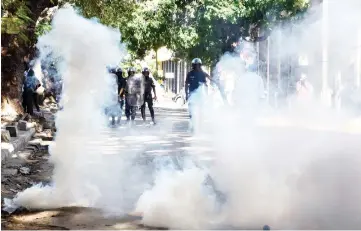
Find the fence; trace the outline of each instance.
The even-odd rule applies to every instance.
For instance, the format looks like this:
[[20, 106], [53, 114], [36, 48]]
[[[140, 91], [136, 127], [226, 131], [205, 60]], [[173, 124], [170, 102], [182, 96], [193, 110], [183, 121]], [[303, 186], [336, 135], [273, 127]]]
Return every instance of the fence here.
[[165, 76], [164, 86], [166, 92], [170, 92], [178, 94], [184, 87], [184, 86], [186, 75], [190, 70], [191, 68], [190, 63], [187, 62], [183, 60], [166, 60], [168, 61], [163, 61], [162, 64], [163, 76]]

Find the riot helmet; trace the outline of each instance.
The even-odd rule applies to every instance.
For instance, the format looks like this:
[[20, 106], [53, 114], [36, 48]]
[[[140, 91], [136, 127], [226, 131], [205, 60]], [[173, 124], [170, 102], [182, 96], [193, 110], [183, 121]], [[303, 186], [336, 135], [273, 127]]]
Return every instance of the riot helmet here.
[[123, 77], [123, 72], [121, 68], [120, 67], [116, 67], [114, 71], [114, 73], [118, 78], [122, 77], [121, 78]]
[[195, 58], [192, 60], [192, 64], [197, 64], [202, 65], [202, 62], [200, 58]]
[[146, 68], [143, 68], [142, 73], [144, 76], [148, 77], [150, 73], [150, 71], [148, 67], [144, 67]]
[[197, 70], [197, 69], [199, 70], [202, 64], [202, 62], [200, 58], [194, 58], [191, 63], [192, 63], [192, 66], [193, 70]]
[[136, 72], [134, 67], [129, 67], [128, 70], [128, 76], [131, 76], [135, 74], [135, 72]]
[[114, 71], [115, 74], [122, 74], [123, 71], [122, 70], [120, 67], [116, 67]]

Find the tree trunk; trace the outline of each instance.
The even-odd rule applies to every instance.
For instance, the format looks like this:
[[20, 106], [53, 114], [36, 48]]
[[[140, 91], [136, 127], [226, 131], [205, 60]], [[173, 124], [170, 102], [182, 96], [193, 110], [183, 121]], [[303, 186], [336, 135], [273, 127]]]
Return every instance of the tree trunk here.
[[21, 100], [21, 95], [24, 78], [24, 72], [29, 61], [34, 58], [36, 48], [35, 45], [37, 40], [35, 32], [36, 21], [45, 9], [52, 6], [57, 3], [57, 1], [47, 0], [40, 0], [36, 1], [28, 1], [28, 6], [32, 14], [28, 16], [33, 20], [26, 29], [25, 33], [29, 41], [26, 42], [20, 39], [18, 35], [2, 33], [1, 38], [2, 50], [1, 61], [2, 65], [1, 72], [1, 102], [2, 100], [1, 108], [3, 109], [8, 103], [18, 113], [22, 113]]

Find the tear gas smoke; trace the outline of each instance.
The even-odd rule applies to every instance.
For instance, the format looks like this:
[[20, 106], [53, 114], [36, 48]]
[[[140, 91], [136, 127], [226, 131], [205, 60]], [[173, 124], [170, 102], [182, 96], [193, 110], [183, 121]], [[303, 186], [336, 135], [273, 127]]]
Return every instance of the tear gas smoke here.
[[[126, 152], [121, 155], [106, 157], [104, 146], [98, 145], [103, 138], [100, 134], [104, 126], [101, 111], [109, 88], [106, 79], [105, 66], [122, 55], [115, 48], [119, 42], [119, 35], [105, 27], [81, 18], [69, 9], [59, 11], [53, 21], [54, 29], [38, 41], [52, 47], [64, 57], [64, 68], [65, 93], [69, 98], [58, 118], [57, 124], [59, 128], [56, 145], [51, 151], [55, 168], [52, 187], [33, 187], [19, 194], [13, 202], [33, 208], [45, 208], [76, 204], [103, 208], [108, 211], [130, 211], [135, 204], [137, 212], [143, 213], [143, 224], [187, 229], [224, 227], [230, 226], [249, 229], [254, 228], [260, 229], [265, 223], [276, 229], [357, 229], [361, 227], [359, 216], [361, 212], [361, 169], [361, 135], [348, 133], [340, 130], [350, 117], [340, 116], [320, 105], [316, 97], [298, 110], [280, 111], [276, 119], [262, 110], [261, 89], [253, 80], [257, 75], [247, 73], [237, 57], [226, 54], [217, 65], [222, 78], [230, 79], [234, 84], [229, 92], [234, 106], [214, 104], [213, 97], [200, 97], [203, 101], [199, 108], [202, 114], [195, 138], [190, 142], [196, 151], [188, 150], [188, 162], [180, 172], [162, 162], [155, 165], [157, 174], [153, 185], [147, 185], [143, 170], [131, 164], [132, 154]], [[313, 36], [322, 30], [317, 22], [311, 26], [305, 23], [299, 25], [299, 34], [287, 34], [282, 56], [297, 55], [299, 46], [315, 53], [321, 53], [321, 46], [314, 43], [321, 36]], [[343, 15], [358, 16], [361, 9], [342, 0], [340, 12], [329, 12], [330, 19]], [[211, 148], [212, 152], [207, 152], [210, 162], [195, 152], [203, 147]], [[343, 32], [344, 27], [339, 22], [331, 25], [334, 31]], [[337, 47], [344, 48], [350, 44], [335, 38]], [[333, 63], [343, 64], [344, 56], [335, 56]], [[249, 98], [254, 104], [243, 106], [240, 99]], [[316, 82], [322, 77], [308, 73], [309, 79]], [[316, 62], [312, 69], [319, 72], [322, 65]], [[213, 183], [206, 183], [207, 178], [212, 179]], [[105, 88], [98, 88], [103, 83]], [[317, 85], [315, 91], [321, 90]]]
[[[337, 113], [321, 104], [320, 95], [315, 94], [304, 102], [292, 101], [290, 110], [284, 109], [276, 112], [277, 117], [272, 116], [269, 111], [259, 110], [262, 103], [260, 95], [261, 91], [255, 79], [258, 75], [246, 73], [240, 58], [226, 53], [220, 60], [214, 73], [218, 74], [233, 106], [215, 106], [214, 97], [208, 97], [200, 104], [203, 118], [197, 128], [197, 134], [209, 142], [202, 144], [213, 149], [210, 154], [213, 160], [211, 166], [205, 175], [209, 174], [214, 181], [217, 189], [225, 194], [226, 199], [218, 215], [210, 214], [207, 206], [195, 215], [190, 211], [199, 205], [191, 180], [187, 189], [193, 194], [193, 204], [189, 202], [189, 197], [182, 194], [171, 202], [169, 198], [175, 198], [174, 192], [179, 186], [174, 182], [170, 183], [165, 180], [157, 181], [155, 187], [144, 194], [141, 198], [138, 206], [144, 209], [144, 223], [152, 225], [161, 225], [173, 228], [190, 228], [182, 224], [184, 219], [196, 229], [200, 226], [196, 222], [205, 221], [202, 228], [233, 226], [239, 228], [253, 228], [260, 229], [265, 223], [276, 229], [357, 229], [361, 227], [359, 216], [361, 212], [361, 171], [359, 167], [361, 163], [361, 134], [349, 134], [344, 128], [354, 116], [345, 113]], [[330, 1], [329, 19], [333, 19], [329, 23], [330, 33], [327, 37], [330, 41], [330, 59], [328, 76], [331, 80], [336, 70], [343, 70], [345, 80], [351, 78], [349, 70], [350, 58], [356, 67], [361, 64], [355, 62], [356, 39], [350, 35], [356, 35], [361, 10], [359, 1]], [[307, 76], [315, 87], [315, 93], [321, 91], [322, 50], [321, 31], [321, 8], [315, 6], [312, 17], [317, 19], [311, 23], [308, 17], [297, 26], [297, 33], [290, 34], [287, 28], [280, 28], [271, 36], [271, 40], [279, 30], [284, 35], [279, 57], [271, 56], [270, 62], [276, 66], [278, 57], [284, 62], [290, 57], [295, 58], [306, 51], [310, 60]], [[303, 72], [297, 71], [292, 80], [296, 82]], [[179, 207], [182, 201], [190, 206], [188, 210]], [[345, 18], [349, 24], [345, 26], [341, 18]], [[158, 195], [168, 195], [158, 200]], [[247, 100], [253, 103], [244, 105]], [[327, 86], [332, 87], [332, 80]], [[201, 189], [195, 192], [202, 194]], [[254, 53], [250, 55], [256, 57]]]
[[116, 60], [120, 60], [124, 53], [121, 46], [119, 32], [95, 22], [81, 17], [71, 8], [59, 9], [53, 20], [51, 31], [40, 38], [37, 45], [44, 58], [51, 52], [62, 58], [56, 65], [64, 80], [64, 90], [63, 95], [65, 99], [61, 102], [64, 106], [64, 110], [58, 112], [56, 123], [58, 128], [56, 143], [50, 150], [51, 160], [55, 166], [52, 185], [43, 187], [38, 185], [19, 193], [14, 200], [15, 204], [31, 208], [50, 208], [73, 205], [98, 207], [103, 208], [107, 207], [109, 211], [113, 209], [120, 212], [128, 206], [135, 191], [131, 194], [123, 193], [125, 185], [120, 183], [132, 182], [136, 174], [130, 178], [121, 173], [129, 163], [120, 159], [125, 156], [105, 155], [107, 151], [105, 147], [110, 141], [103, 135], [106, 125], [106, 118], [103, 113], [106, 106], [112, 104], [112, 96], [115, 80], [106, 72], [106, 66]]
[[44, 78], [41, 68], [41, 63], [39, 59], [36, 59], [35, 62], [33, 69], [36, 77], [37, 77], [41, 84], [42, 82], [43, 84], [43, 78]]

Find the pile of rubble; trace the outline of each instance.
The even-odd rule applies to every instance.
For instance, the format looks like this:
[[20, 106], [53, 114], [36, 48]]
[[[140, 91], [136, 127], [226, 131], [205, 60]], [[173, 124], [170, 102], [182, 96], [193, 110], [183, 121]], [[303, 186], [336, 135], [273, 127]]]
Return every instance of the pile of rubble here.
[[48, 161], [49, 155], [48, 150], [49, 146], [53, 143], [56, 130], [55, 125], [55, 113], [57, 109], [56, 105], [52, 104], [43, 106], [41, 113], [39, 113], [34, 116], [24, 115], [18, 118], [18, 120], [2, 122], [2, 132], [1, 136], [2, 144], [2, 175], [1, 179], [2, 187], [2, 198], [6, 197], [11, 198], [18, 192], [40, 182], [50, 182], [51, 171], [53, 167]]

